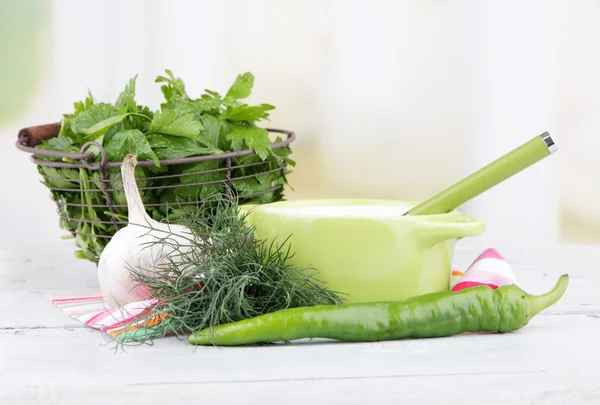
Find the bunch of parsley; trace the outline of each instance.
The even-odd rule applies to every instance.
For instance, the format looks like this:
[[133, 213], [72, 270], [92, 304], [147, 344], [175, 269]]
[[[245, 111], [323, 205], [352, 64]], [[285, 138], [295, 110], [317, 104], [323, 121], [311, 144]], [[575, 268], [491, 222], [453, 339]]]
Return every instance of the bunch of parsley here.
[[[219, 159], [196, 163], [161, 165], [160, 160], [212, 155], [252, 148], [256, 153], [232, 160], [232, 191], [240, 204], [273, 202], [283, 199], [283, 186], [287, 184], [288, 171], [285, 164], [295, 165], [288, 148], [271, 149], [272, 141], [267, 130], [256, 125], [266, 119], [275, 107], [269, 104], [249, 105], [242, 101], [250, 96], [255, 77], [249, 72], [239, 75], [223, 97], [215, 91], [207, 90], [198, 99], [187, 95], [184, 82], [167, 69], [166, 76], [159, 76], [155, 81], [161, 84], [164, 101], [157, 112], [138, 104], [135, 99], [137, 75], [130, 80], [113, 104], [96, 101], [90, 93], [85, 100], [74, 103], [74, 113], [64, 115], [59, 136], [40, 143], [37, 148], [63, 152], [79, 152], [84, 144], [90, 141], [98, 142], [106, 151], [108, 162], [120, 162], [128, 153], [137, 154], [138, 161], [151, 160], [155, 165], [136, 168], [136, 175], [144, 203], [154, 219], [159, 221], [168, 218], [171, 222], [197, 208], [192, 204], [179, 204], [203, 200], [215, 193], [225, 192], [226, 187], [225, 179], [224, 160]], [[67, 169], [38, 166], [46, 185], [53, 189], [51, 193], [59, 208], [61, 228], [77, 234], [74, 241], [81, 250], [75, 253], [78, 257], [96, 261], [109, 239], [103, 236], [114, 234], [113, 218], [124, 225], [127, 220], [126, 198], [122, 189], [120, 168], [106, 169], [106, 176], [115, 207], [115, 213], [105, 209], [106, 201], [100, 185], [100, 172], [81, 169]], [[92, 147], [87, 150], [95, 153], [94, 162], [99, 162], [101, 158], [98, 148]], [[196, 183], [211, 182], [203, 186]], [[37, 156], [49, 160], [53, 158]]]

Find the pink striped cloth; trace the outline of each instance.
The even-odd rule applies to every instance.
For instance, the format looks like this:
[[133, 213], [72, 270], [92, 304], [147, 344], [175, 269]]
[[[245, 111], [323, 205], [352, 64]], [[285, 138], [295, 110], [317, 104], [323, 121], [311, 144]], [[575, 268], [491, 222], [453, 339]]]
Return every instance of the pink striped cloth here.
[[516, 280], [511, 268], [508, 263], [500, 253], [494, 248], [487, 249], [477, 257], [465, 272], [460, 271], [455, 265], [452, 270], [450, 287], [451, 291], [459, 291], [466, 288], [482, 285], [495, 289], [503, 285], [510, 284], [516, 284]]
[[65, 312], [69, 317], [82, 323], [88, 327], [102, 331], [115, 340], [123, 342], [133, 341], [137, 335], [151, 336], [155, 330], [151, 329], [163, 319], [157, 317], [151, 318], [147, 317], [157, 302], [156, 300], [148, 300], [135, 302], [116, 308], [107, 306], [101, 295], [80, 295], [76, 296], [59, 297], [50, 296], [52, 303]]
[[[165, 320], [158, 317], [151, 318], [147, 316], [157, 302], [156, 300], [140, 301], [117, 308], [111, 308], [105, 304], [101, 295], [80, 295], [82, 296], [51, 297], [53, 303], [71, 318], [83, 323], [85, 326], [102, 331], [115, 340], [122, 342], [129, 342], [134, 341], [141, 336], [147, 337], [158, 336], [156, 325]], [[458, 291], [476, 286], [483, 285], [495, 289], [503, 285], [517, 283], [508, 263], [497, 250], [490, 248], [481, 253], [463, 273], [456, 265], [452, 267], [450, 286], [450, 291]]]

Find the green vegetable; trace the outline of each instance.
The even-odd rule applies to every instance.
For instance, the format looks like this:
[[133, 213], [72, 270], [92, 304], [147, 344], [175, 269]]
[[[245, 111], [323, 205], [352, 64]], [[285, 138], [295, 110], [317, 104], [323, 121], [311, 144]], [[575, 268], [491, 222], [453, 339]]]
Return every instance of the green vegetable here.
[[130, 153], [137, 155], [140, 160], [144, 160], [151, 159], [158, 167], [160, 164], [158, 158], [147, 139], [142, 132], [136, 129], [121, 130], [112, 137], [106, 147], [108, 157], [111, 161], [119, 158], [121, 151], [126, 150], [131, 151]]
[[[242, 215], [235, 200], [219, 199], [216, 205], [204, 203], [182, 215], [180, 224], [190, 229], [193, 235], [188, 242], [179, 242], [168, 232], [163, 232], [157, 240], [148, 244], [160, 243], [161, 247], [173, 252], [173, 258], [181, 255], [181, 259], [171, 259], [169, 265], [144, 269], [131, 269], [131, 276], [135, 284], [146, 286], [159, 303], [146, 315], [131, 322], [147, 321], [158, 317], [166, 319], [153, 328], [143, 328], [118, 337], [122, 341], [144, 341], [171, 334], [186, 335], [195, 330], [250, 318], [287, 308], [341, 304], [341, 298], [335, 293], [326, 289], [316, 278], [317, 270], [310, 268], [298, 268], [287, 263], [294, 247], [284, 244], [267, 244], [254, 238], [254, 228], [246, 225], [246, 215]], [[153, 227], [148, 227], [148, 233], [153, 232]], [[219, 196], [207, 195], [211, 199]]]
[[203, 127], [202, 122], [195, 120], [194, 114], [180, 111], [176, 111], [168, 109], [164, 109], [163, 111], [155, 114], [149, 128], [149, 132], [159, 134], [186, 137], [195, 139], [199, 139], [199, 134]]
[[244, 149], [246, 146], [252, 148], [263, 160], [266, 159], [270, 152], [270, 141], [262, 136], [263, 128], [249, 127], [244, 127], [232, 126], [228, 138], [232, 143], [232, 147], [234, 151], [238, 151]]
[[188, 338], [189, 343], [200, 345], [220, 345], [225, 346], [286, 341], [304, 338], [327, 338], [345, 341], [383, 341], [404, 338], [422, 338], [450, 336], [468, 332], [508, 332], [522, 328], [538, 313], [557, 302], [564, 294], [568, 285], [568, 275], [562, 275], [551, 292], [538, 296], [530, 295], [514, 285], [506, 285], [494, 290], [486, 286], [473, 287], [456, 292], [445, 291], [414, 297], [398, 302], [382, 302], [340, 305], [335, 307], [329, 306], [289, 309], [237, 322], [204, 329], [191, 334]]
[[[115, 120], [115, 116], [120, 118], [118, 111], [114, 106], [105, 103], [93, 104], [87, 109], [80, 113], [75, 120], [72, 126], [73, 133], [78, 135], [85, 136], [85, 141], [97, 139], [114, 126], [114, 131], [121, 127], [115, 125], [120, 123], [123, 119]], [[105, 124], [108, 120], [109, 124]]]
[[[167, 69], [166, 75], [156, 78], [165, 99], [158, 110], [152, 111], [146, 106], [138, 105], [135, 99], [137, 75], [130, 79], [114, 103], [96, 102], [90, 93], [84, 100], [74, 103], [74, 112], [64, 115], [60, 133], [57, 137], [42, 142], [36, 148], [64, 152], [79, 152], [84, 144], [90, 141], [98, 142], [106, 151], [109, 162], [121, 162], [127, 154], [136, 154], [139, 161], [151, 161], [154, 165], [135, 168], [143, 200], [154, 220], [174, 220], [195, 205], [178, 205], [206, 198], [209, 193], [225, 193], [225, 160], [218, 160], [193, 164], [161, 165], [159, 161], [233, 152], [251, 148], [256, 154], [232, 159], [232, 195], [242, 203], [267, 203], [283, 199], [283, 186], [288, 185], [284, 163], [294, 166], [295, 162], [289, 158], [290, 150], [286, 148], [272, 149], [272, 143], [281, 141], [280, 137], [271, 141], [267, 130], [256, 125], [261, 121], [268, 119], [273, 106], [269, 104], [250, 105], [242, 101], [250, 96], [254, 83], [254, 76], [249, 72], [239, 75], [223, 97], [215, 91], [207, 90], [198, 98], [191, 98], [186, 91], [184, 82]], [[112, 222], [113, 218], [120, 218], [121, 223], [127, 216], [118, 167], [104, 171], [115, 206], [115, 213], [106, 209], [106, 198], [100, 185], [98, 172], [73, 169], [61, 169], [39, 166], [38, 168], [59, 208], [61, 228], [81, 234], [74, 240], [82, 250], [76, 255], [96, 261], [104, 247], [116, 230]], [[95, 154], [88, 163], [101, 162], [100, 150], [94, 146], [86, 150]], [[60, 159], [38, 155], [39, 159], [60, 161]], [[207, 173], [196, 173], [203, 170], [212, 170]], [[209, 181], [210, 185], [197, 185]]]

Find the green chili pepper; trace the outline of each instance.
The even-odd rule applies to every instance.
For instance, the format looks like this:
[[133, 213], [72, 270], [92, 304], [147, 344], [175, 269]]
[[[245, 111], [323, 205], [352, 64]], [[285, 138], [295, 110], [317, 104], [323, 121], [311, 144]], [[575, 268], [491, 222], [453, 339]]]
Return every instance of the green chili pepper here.
[[468, 332], [508, 332], [522, 328], [538, 313], [557, 302], [566, 291], [569, 279], [567, 274], [561, 276], [553, 289], [545, 294], [536, 296], [528, 294], [515, 285], [506, 285], [495, 289], [485, 286], [472, 287], [458, 292], [445, 291], [418, 296], [397, 302], [380, 302], [339, 305], [335, 306], [325, 305], [287, 309], [236, 322], [205, 329], [191, 334], [188, 338], [190, 344], [229, 346], [286, 341], [305, 338], [326, 338], [344, 341], [383, 341], [404, 338], [421, 338], [450, 336]]

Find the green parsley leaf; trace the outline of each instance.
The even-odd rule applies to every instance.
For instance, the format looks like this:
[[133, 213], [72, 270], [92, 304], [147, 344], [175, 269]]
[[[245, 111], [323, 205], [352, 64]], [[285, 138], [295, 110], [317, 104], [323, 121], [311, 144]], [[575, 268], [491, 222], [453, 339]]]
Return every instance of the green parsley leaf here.
[[147, 106], [136, 106], [137, 114], [131, 116], [131, 122], [133, 128], [125, 128], [128, 129], [138, 129], [143, 132], [146, 133], [153, 118], [154, 114]]
[[94, 105], [94, 100], [92, 95], [91, 92], [88, 92], [88, 97], [83, 101], [78, 101], [74, 103], [74, 108], [75, 112], [74, 115], [75, 117], [79, 115], [82, 112], [88, 109], [93, 105]]
[[178, 112], [170, 109], [163, 109], [162, 111], [155, 114], [149, 128], [149, 133], [159, 133], [165, 135], [169, 135], [187, 137], [197, 139], [200, 132], [204, 127], [201, 122], [195, 120], [195, 115], [192, 113], [181, 111]]
[[185, 84], [181, 79], [174, 76], [171, 70], [166, 69], [165, 71], [169, 77], [160, 76], [156, 78], [155, 82], [158, 83], [163, 82], [168, 84], [161, 86], [161, 90], [164, 96], [167, 101], [171, 100], [172, 97], [178, 95], [184, 98], [189, 99], [185, 89]]
[[205, 115], [203, 114], [219, 115], [221, 106], [222, 100], [218, 98], [203, 98], [194, 100], [193, 105], [194, 110], [198, 115], [200, 114]]
[[140, 131], [136, 129], [131, 130], [123, 130], [116, 133], [110, 140], [106, 146], [107, 155], [110, 161], [122, 161], [124, 156], [131, 153], [137, 155], [138, 161], [150, 159], [158, 166], [160, 166], [159, 159], [152, 149], [145, 135]]
[[231, 131], [227, 136], [228, 139], [232, 141], [232, 148], [236, 151], [242, 150], [244, 144], [253, 150], [264, 160], [268, 157], [271, 152], [271, 144], [267, 129], [255, 127], [245, 127], [231, 126]]
[[[163, 190], [160, 197], [161, 204], [167, 203], [170, 205], [169, 209], [162, 209], [165, 214], [169, 211], [169, 218], [173, 217], [172, 210], [177, 208], [177, 203], [194, 201], [207, 198], [211, 196], [215, 193], [223, 192], [225, 183], [225, 171], [211, 171], [219, 168], [219, 162], [215, 160], [211, 161], [199, 162], [180, 172], [187, 175], [180, 177], [180, 182], [183, 186], [167, 188]], [[198, 185], [195, 183], [203, 183], [210, 182], [211, 184]], [[181, 208], [189, 207], [184, 205]], [[208, 173], [201, 173], [208, 171]]]
[[232, 184], [238, 192], [240, 198], [251, 198], [254, 203], [262, 203], [272, 201], [272, 191], [266, 192], [268, 190], [274, 187], [273, 183], [274, 177], [272, 173], [266, 174], [239, 180], [234, 180]]
[[58, 136], [45, 140], [39, 145], [36, 147], [43, 149], [69, 153], [70, 152], [79, 152], [78, 148], [73, 145], [73, 140], [70, 138], [59, 134]]
[[226, 94], [225, 100], [232, 100], [243, 99], [249, 97], [251, 93], [252, 88], [254, 84], [254, 76], [251, 72], [247, 72], [241, 75], [238, 75], [234, 83], [230, 88]]
[[75, 128], [75, 122], [80, 113], [89, 109], [94, 105], [94, 100], [92, 94], [88, 90], [88, 96], [82, 101], [77, 101], [73, 103], [74, 109], [74, 114], [63, 114], [63, 119], [61, 125], [60, 135], [62, 135], [72, 139], [74, 141], [79, 145], [85, 143], [81, 141], [84, 139], [81, 135], [76, 133]]
[[[291, 149], [285, 147], [281, 147], [281, 148], [272, 149], [273, 154], [288, 164], [292, 166], [296, 166], [296, 162], [288, 156], [292, 153]], [[273, 143], [277, 143], [282, 142], [282, 138], [281, 137], [277, 137]]]
[[72, 128], [75, 133], [79, 134], [90, 135], [86, 138], [89, 140], [94, 140], [105, 134], [112, 125], [108, 126], [101, 125], [103, 126], [99, 131], [93, 132], [89, 132], [90, 128], [99, 123], [107, 119], [118, 115], [118, 110], [110, 104], [102, 103], [92, 105], [87, 109], [78, 115], [73, 124]]
[[129, 112], [133, 112], [137, 111], [137, 106], [135, 101], [136, 85], [136, 80], [139, 75], [135, 75], [132, 79], [130, 79], [124, 90], [120, 94], [115, 104], [116, 109], [120, 109], [126, 107]]
[[59, 135], [67, 137], [71, 139], [78, 144], [81, 144], [80, 136], [73, 130], [76, 118], [74, 115], [64, 114], [61, 123], [61, 129]]
[[193, 113], [198, 120], [201, 120], [205, 113], [217, 115], [220, 113], [219, 109], [221, 105], [221, 100], [210, 97], [205, 99], [203, 98], [195, 100], [191, 100], [183, 98], [180, 96], [173, 96], [169, 101], [162, 106], [163, 109], [170, 109], [182, 114], [189, 113]]
[[256, 106], [248, 106], [247, 104], [243, 104], [236, 107], [228, 106], [225, 113], [225, 118], [229, 120], [236, 121], [258, 121], [262, 119], [267, 119], [270, 115], [265, 111], [269, 111], [275, 109], [275, 107], [271, 105], [267, 104], [263, 104]]
[[172, 110], [178, 113], [182, 114], [191, 113], [195, 113], [195, 109], [194, 106], [193, 101], [182, 97], [178, 95], [175, 95], [167, 102], [162, 105], [162, 110]]
[[[205, 92], [210, 96], [213, 98], [221, 99], [222, 98], [220, 94], [217, 92], [207, 89], [205, 89]], [[203, 98], [207, 96], [205, 95], [201, 96], [203, 97]]]
[[213, 147], [203, 145], [194, 139], [183, 137], [169, 136], [158, 134], [150, 134], [147, 138], [150, 145], [160, 160], [175, 159], [192, 156], [209, 155], [217, 153]]
[[188, 189], [201, 188], [199, 197], [205, 199], [210, 196], [221, 191], [225, 183], [226, 172], [224, 170], [220, 171], [212, 171], [219, 169], [219, 161], [215, 160], [200, 162], [185, 170], [182, 172], [187, 174], [192, 173], [209, 171], [206, 173], [184, 176], [181, 177], [181, 184], [191, 184], [208, 182], [212, 184], [206, 184], [199, 186], [195, 186], [187, 187]]
[[129, 113], [125, 113], [110, 117], [106, 119], [96, 123], [90, 127], [81, 130], [81, 133], [88, 135], [91, 135], [106, 130], [112, 126], [121, 122], [129, 115]]
[[201, 136], [205, 139], [210, 146], [214, 148], [215, 152], [221, 153], [222, 141], [220, 138], [221, 135], [222, 123], [219, 119], [213, 116], [209, 115], [205, 115], [202, 117], [202, 121], [204, 128], [201, 132]]
[[79, 183], [80, 178], [78, 170], [70, 169], [64, 169], [49, 167], [44, 167], [43, 173], [47, 176], [44, 180], [45, 184], [51, 187], [61, 188], [78, 189], [80, 188]]

